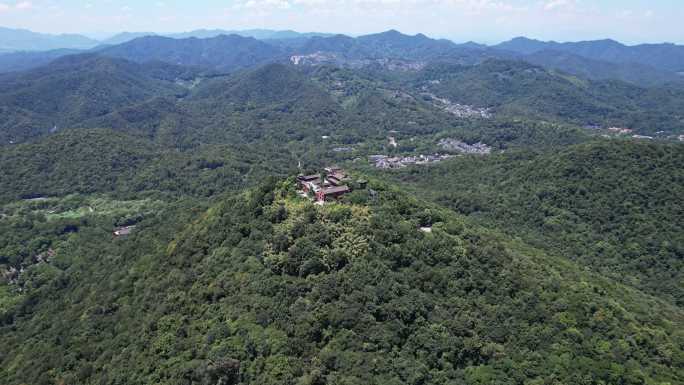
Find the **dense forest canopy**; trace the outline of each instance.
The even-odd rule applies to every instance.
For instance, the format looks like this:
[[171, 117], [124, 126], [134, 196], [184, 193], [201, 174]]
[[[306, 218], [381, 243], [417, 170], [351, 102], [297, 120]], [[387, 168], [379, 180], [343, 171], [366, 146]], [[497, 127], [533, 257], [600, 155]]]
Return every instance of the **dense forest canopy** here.
[[[39, 267], [21, 278], [28, 292], [10, 300], [19, 303], [3, 315], [3, 345], [15, 354], [2, 356], [3, 380], [12, 383], [21, 378], [32, 383], [70, 382], [215, 383], [219, 380], [231, 383], [500, 383], [547, 382], [559, 377], [571, 382], [650, 383], [676, 383], [682, 379], [682, 310], [595, 275], [531, 247], [467, 223], [446, 210], [423, 204], [382, 185], [372, 185], [373, 193], [359, 189], [343, 203], [318, 208], [294, 193], [294, 183], [269, 183], [242, 195], [225, 199], [190, 222], [173, 212], [178, 206], [143, 219], [135, 236], [118, 241], [96, 222], [69, 237], [56, 251], [53, 263]], [[59, 341], [68, 354], [52, 349], [52, 342], [34, 334], [38, 327]], [[433, 229], [430, 233], [420, 231], [421, 226]]]
[[657, 145], [644, 143], [599, 141], [570, 147], [557, 153], [514, 152], [491, 157], [467, 157], [428, 168], [416, 169], [403, 173], [382, 174], [410, 186], [422, 195], [464, 214], [479, 223], [493, 225], [553, 253], [559, 253], [589, 266], [602, 273], [673, 302], [680, 306], [684, 304], [684, 269], [682, 257], [684, 253], [684, 209], [680, 197], [684, 195], [684, 174], [681, 167], [684, 161], [683, 145]]
[[[0, 55], [0, 64], [23, 70], [0, 75], [0, 384], [27, 384], [511, 384], [684, 385], [684, 173], [684, 89], [669, 66], [676, 50], [649, 63], [626, 63], [620, 59], [641, 49], [612, 45], [616, 54], [596, 59], [602, 44], [569, 47], [562, 58], [515, 40], [511, 50], [404, 35], [396, 31], [360, 37], [276, 33], [277, 40], [204, 31], [204, 38], [144, 36], [76, 54], [72, 51]], [[297, 175], [330, 181], [330, 166], [340, 166], [350, 174], [339, 200], [313, 203], [312, 192], [298, 192]]]

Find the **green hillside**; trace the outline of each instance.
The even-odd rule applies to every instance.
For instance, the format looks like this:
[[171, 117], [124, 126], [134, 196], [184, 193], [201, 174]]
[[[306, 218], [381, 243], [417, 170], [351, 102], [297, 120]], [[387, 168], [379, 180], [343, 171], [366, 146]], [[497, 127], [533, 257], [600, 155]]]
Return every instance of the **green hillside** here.
[[644, 44], [628, 46], [611, 39], [563, 43], [534, 40], [523, 37], [519, 37], [509, 41], [499, 44], [497, 48], [529, 54], [545, 50], [554, 50], [573, 54], [591, 59], [620, 64], [631, 64], [636, 63], [674, 72], [682, 72], [684, 56], [684, 46], [669, 43], [655, 44]]
[[[278, 143], [324, 136], [338, 136], [347, 144], [385, 138], [391, 130], [408, 135], [424, 135], [468, 127], [460, 132], [482, 135], [496, 131], [498, 125], [522, 121], [529, 127], [547, 124], [583, 126], [588, 123], [633, 128], [637, 133], [666, 136], [679, 133], [683, 126], [684, 95], [678, 87], [641, 88], [624, 83], [610, 81], [596, 82], [548, 71], [525, 63], [491, 60], [475, 66], [433, 65], [419, 71], [400, 73], [377, 68], [360, 70], [343, 69], [326, 66], [304, 68], [282, 64], [271, 64], [224, 76], [202, 74], [190, 68], [158, 63], [137, 64], [123, 60], [89, 55], [65, 56], [46, 66], [23, 72], [0, 75], [0, 111], [6, 118], [0, 125], [0, 144], [19, 143], [62, 130], [77, 128], [109, 128], [147, 137], [168, 146], [184, 149], [202, 144], [253, 143], [267, 136]], [[434, 98], [445, 98], [466, 108], [490, 108], [494, 119], [463, 118], [447, 112]], [[547, 137], [538, 141], [543, 144], [555, 141]]]
[[[464, 45], [391, 31], [362, 37], [304, 35], [278, 41], [220, 35], [210, 39], [147, 37], [77, 55], [58, 53], [17, 55], [15, 64], [32, 69], [0, 76], [0, 385], [99, 384], [272, 385], [438, 385], [684, 385], [684, 144], [684, 89], [678, 83], [647, 88], [612, 79], [624, 70], [624, 78], [661, 84], [662, 73], [642, 74], [645, 65], [610, 63], [578, 53], [559, 56], [537, 53], [559, 69], [552, 70], [512, 59], [521, 56], [468, 42]], [[353, 191], [336, 202], [314, 204], [295, 190], [295, 176], [321, 173], [334, 164], [350, 171]], [[604, 52], [603, 44], [588, 43], [579, 48]], [[672, 59], [675, 52], [662, 52], [661, 61]], [[205, 36], [222, 31], [194, 31]]]
[[120, 108], [158, 96], [171, 96], [183, 94], [185, 90], [173, 82], [177, 76], [184, 76], [186, 71], [172, 66], [153, 64], [144, 66], [117, 59], [104, 58], [90, 55], [77, 55], [61, 58], [49, 65], [25, 72], [0, 75], [0, 108], [5, 118], [0, 124], [0, 143], [24, 141], [29, 138], [72, 127], [85, 120], [108, 114]]
[[684, 163], [684, 146], [618, 141], [599, 141], [567, 148], [555, 153], [513, 152], [485, 158], [465, 157], [433, 167], [412, 169], [408, 171], [382, 175], [406, 183], [417, 192], [489, 226], [494, 226], [550, 252], [566, 256], [603, 274], [666, 299], [680, 306], [684, 305], [684, 237], [684, 210], [680, 197], [684, 196], [684, 174], [680, 166]]
[[407, 79], [407, 84], [459, 103], [492, 108], [497, 114], [561, 120], [584, 126], [588, 123], [631, 128], [650, 135], [659, 131], [680, 132], [684, 127], [684, 118], [680, 112], [684, 109], [684, 90], [677, 86], [644, 88], [617, 81], [594, 81], [549, 70], [520, 61], [489, 60], [479, 65], [466, 66], [435, 64]]
[[650, 66], [631, 62], [625, 63], [615, 63], [592, 59], [570, 53], [560, 51], [549, 50], [545, 51], [539, 51], [532, 54], [523, 56], [525, 61], [548, 68], [555, 69], [589, 79], [606, 80], [619, 80], [646, 87], [650, 87], [672, 83], [681, 83], [684, 79], [674, 71], [660, 70]]
[[[191, 214], [189, 205], [176, 205], [143, 221], [129, 239], [114, 239], [104, 224], [84, 226], [57, 247], [53, 261], [30, 268], [21, 278], [22, 293], [13, 293], [3, 285], [0, 380], [4, 383], [132, 383], [387, 384], [503, 384], [544, 383], [681, 384], [684, 314], [681, 310], [585, 271], [572, 264], [495, 233], [468, 225], [454, 214], [414, 200], [383, 185], [373, 185], [374, 194], [361, 190], [348, 197], [350, 203], [317, 207], [295, 196], [291, 182], [266, 185], [225, 200], [203, 213]], [[433, 228], [431, 234], [420, 231], [420, 226]]]
[[9, 202], [21, 199], [44, 197], [61, 197], [74, 194], [112, 193], [122, 196], [136, 196], [154, 194], [179, 198], [186, 196], [205, 197], [220, 194], [228, 190], [238, 190], [258, 182], [267, 175], [287, 175], [296, 165], [288, 153], [272, 153], [269, 148], [222, 145], [205, 145], [186, 152], [176, 151], [141, 138], [110, 130], [67, 130], [37, 142], [5, 147], [0, 153], [0, 202]]
[[250, 37], [244, 37], [233, 34], [229, 35], [219, 35], [201, 39], [193, 37], [187, 38], [175, 38], [159, 36], [145, 36], [117, 45], [102, 48], [98, 53], [110, 57], [120, 58], [140, 63], [154, 61], [218, 71], [234, 71], [239, 69], [250, 68], [284, 58], [286, 54], [278, 47]]

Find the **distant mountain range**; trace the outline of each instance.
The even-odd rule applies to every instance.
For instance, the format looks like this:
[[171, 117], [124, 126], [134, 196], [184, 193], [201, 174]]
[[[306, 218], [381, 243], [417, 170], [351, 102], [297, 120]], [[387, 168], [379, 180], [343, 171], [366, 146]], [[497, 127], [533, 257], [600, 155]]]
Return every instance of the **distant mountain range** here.
[[[628, 46], [612, 40], [602, 40], [571, 43], [544, 42], [521, 37], [493, 46], [488, 46], [471, 42], [459, 44], [443, 39], [432, 39], [422, 34], [406, 35], [395, 30], [356, 37], [315, 33], [301, 33], [289, 30], [279, 31], [261, 29], [237, 31], [215, 29], [169, 34], [159, 34], [152, 32], [125, 32], [99, 42], [77, 35], [47, 35], [18, 30], [0, 29], [0, 73], [29, 69], [46, 64], [59, 57], [87, 50], [140, 63], [153, 60], [225, 72], [250, 67], [268, 62], [284, 62], [290, 60], [303, 65], [331, 65], [356, 68], [378, 65], [388, 68], [411, 70], [419, 69], [431, 62], [441, 61], [466, 65], [474, 65], [489, 59], [520, 60], [587, 79], [600, 80], [615, 79], [645, 87], [684, 82], [684, 47], [672, 44], [655, 44]], [[7, 52], [14, 49], [22, 52]]]
[[[363, 66], [395, 60], [396, 65], [420, 66], [430, 61], [443, 60], [465, 64], [475, 64], [492, 57], [510, 57], [515, 56], [502, 51], [497, 53], [485, 47], [472, 44], [459, 45], [447, 40], [435, 40], [423, 35], [408, 36], [395, 31], [362, 36], [357, 38], [341, 35], [329, 36], [282, 31], [268, 34], [264, 31], [251, 31], [254, 35], [274, 37], [263, 40], [236, 34], [221, 34], [211, 37], [181, 37], [187, 34], [171, 36], [127, 34], [116, 37], [112, 41], [132, 39], [119, 44], [99, 46], [88, 51], [112, 57], [123, 58], [135, 62], [160, 61], [173, 64], [197, 67], [207, 70], [228, 71], [251, 67], [268, 62], [288, 62], [294, 57], [304, 57], [306, 63], [314, 65], [323, 64], [336, 64], [344, 66]], [[0, 56], [0, 72], [5, 72], [29, 69], [45, 64], [59, 57], [81, 52], [73, 50], [54, 50], [50, 51], [6, 53]], [[221, 31], [203, 31], [198, 35], [212, 35]], [[296, 38], [286, 38], [289, 36], [300, 36]], [[277, 35], [284, 40], [276, 39]]]
[[144, 32], [123, 32], [101, 41], [102, 44], [111, 45], [122, 44], [140, 37], [153, 36], [162, 36], [177, 39], [191, 38], [191, 37], [203, 39], [216, 37], [222, 35], [238, 35], [244, 37], [251, 37], [259, 40], [282, 39], [291, 39], [332, 36], [332, 34], [318, 33], [302, 33], [290, 30], [282, 30], [282, 31], [263, 29], [237, 30], [208, 29], [202, 29], [193, 31], [178, 33], [166, 33]]
[[564, 43], [539, 41], [523, 37], [519, 37], [495, 46], [495, 48], [517, 52], [523, 54], [532, 54], [548, 50], [569, 53], [591, 59], [620, 64], [640, 64], [650, 66], [657, 69], [675, 72], [684, 72], [684, 46], [666, 43], [662, 44], [645, 44], [633, 46], [627, 46], [611, 39], [602, 40]]
[[98, 40], [79, 34], [52, 34], [38, 33], [23, 29], [15, 29], [0, 27], [0, 54], [21, 51], [44, 51], [62, 49], [90, 49], [100, 45], [118, 45], [141, 37], [152, 36], [163, 36], [177, 39], [181, 39], [193, 37], [202, 39], [216, 37], [220, 35], [237, 35], [245, 37], [250, 37], [261, 40], [276, 39], [290, 39], [333, 36], [329, 34], [312, 32], [308, 33], [302, 33], [290, 30], [277, 30], [259, 29], [241, 30], [203, 29], [186, 32], [176, 33], [132, 32], [123, 32], [103, 40]]
[[458, 45], [448, 40], [432, 39], [422, 34], [412, 36], [403, 34], [395, 30], [391, 30], [386, 32], [361, 36], [356, 38], [343, 35], [339, 35], [328, 37], [315, 37], [308, 40], [306, 44], [297, 49], [297, 53], [302, 55], [326, 52], [337, 54], [349, 59], [390, 58], [396, 59], [424, 61], [445, 58], [451, 59], [458, 57], [475, 55], [479, 57], [486, 48], [476, 47], [469, 45]]
[[[522, 116], [581, 125], [592, 124], [629, 127], [647, 135], [658, 131], [679, 132], [683, 123], [680, 111], [684, 111], [684, 88], [643, 88], [617, 81], [591, 81], [550, 70], [518, 60], [486, 59], [483, 55], [479, 64], [460, 64], [460, 60], [429, 62], [418, 68], [397, 70], [394, 65], [384, 66], [382, 60], [370, 64], [356, 75], [354, 69], [291, 63], [287, 52], [253, 38], [223, 35], [212, 39], [174, 39], [156, 36], [146, 37], [91, 53], [63, 56], [39, 68], [0, 75], [0, 143], [23, 141], [68, 127], [112, 127], [135, 131], [142, 135], [154, 135], [162, 121], [168, 127], [200, 128], [221, 123], [229, 124], [231, 113], [250, 111], [251, 105], [266, 105], [292, 119], [291, 111], [298, 111], [292, 125], [299, 127], [305, 121], [318, 128], [322, 120], [331, 126], [338, 124], [345, 115], [349, 126], [356, 126], [361, 116], [365, 124], [375, 119], [378, 127], [385, 123], [398, 130], [410, 121], [428, 122], [447, 113], [434, 100], [446, 100], [480, 108], [490, 108], [498, 116]], [[399, 42], [386, 42], [387, 35], [364, 38], [360, 48], [383, 43], [389, 55], [408, 50]], [[442, 48], [442, 41], [433, 45], [426, 43], [425, 50]], [[192, 127], [182, 116], [194, 116]], [[463, 48], [455, 47], [448, 50], [456, 55]], [[388, 124], [388, 116], [402, 118]], [[412, 111], [423, 111], [416, 116], [406, 115]]]
[[675, 72], [655, 68], [648, 65], [636, 63], [618, 63], [593, 59], [567, 52], [550, 50], [545, 50], [522, 56], [522, 60], [551, 69], [558, 70], [588, 79], [603, 80], [614, 79], [644, 86], [652, 86], [675, 82], [682, 82], [684, 77]]
[[0, 52], [25, 51], [40, 51], [60, 49], [87, 49], [96, 46], [99, 42], [84, 36], [75, 34], [63, 34], [57, 35], [38, 33], [22, 29], [12, 29], [0, 27]]

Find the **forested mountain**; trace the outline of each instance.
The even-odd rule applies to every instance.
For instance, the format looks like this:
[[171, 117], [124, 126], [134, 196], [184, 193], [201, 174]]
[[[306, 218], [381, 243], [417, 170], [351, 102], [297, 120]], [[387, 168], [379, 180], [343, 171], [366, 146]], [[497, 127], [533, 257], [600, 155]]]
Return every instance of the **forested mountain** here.
[[245, 37], [249, 37], [261, 40], [286, 39], [300, 39], [314, 37], [321, 37], [330, 36], [331, 34], [311, 32], [302, 33], [291, 30], [250, 29], [245, 30], [198, 30], [180, 33], [169, 34], [165, 36], [176, 38], [186, 38], [190, 37], [205, 38], [215, 37], [221, 35], [237, 35]]
[[[2, 313], [2, 380], [7, 383], [95, 382], [292, 384], [297, 383], [503, 383], [545, 382], [560, 378], [569, 382], [676, 383], [682, 380], [682, 310], [601, 278], [544, 253], [481, 228], [466, 225], [458, 216], [414, 200], [381, 185], [373, 185], [374, 196], [361, 189], [347, 203], [318, 207], [295, 195], [292, 182], [265, 185], [244, 195], [224, 199], [203, 214], [183, 214], [186, 204], [147, 216], [129, 239], [114, 240], [102, 225], [84, 225], [55, 251], [54, 262], [22, 278], [25, 293], [4, 300], [16, 304]], [[419, 226], [431, 226], [432, 233], [419, 232]]]
[[604, 80], [615, 79], [647, 87], [661, 85], [669, 83], [677, 83], [684, 84], [684, 76], [672, 71], [660, 70], [647, 65], [634, 63], [616, 63], [592, 59], [562, 51], [543, 50], [521, 57], [527, 62], [548, 68], [555, 69], [587, 79]]
[[245, 37], [251, 37], [260, 40], [287, 39], [304, 39], [316, 36], [322, 37], [326, 36], [330, 36], [330, 34], [310, 32], [312, 33], [302, 33], [290, 30], [248, 29], [250, 30], [229, 30], [213, 29], [211, 30], [202, 29], [185, 32], [177, 33], [132, 32], [122, 32], [100, 42], [105, 45], [116, 45], [128, 42], [141, 37], [152, 36], [162, 36], [176, 39], [197, 38], [201, 39], [212, 38], [222, 35], [237, 35]]
[[290, 102], [301, 103], [303, 107], [319, 101], [324, 103], [326, 98], [330, 100], [330, 96], [325, 94], [321, 88], [316, 86], [303, 74], [291, 67], [283, 64], [271, 64], [243, 74], [214, 82], [203, 87], [193, 96], [200, 99], [217, 98], [223, 102], [243, 104], [266, 105], [285, 101]]
[[[248, 31], [256, 37], [225, 35], [212, 29], [191, 32], [212, 38], [146, 36], [76, 54], [62, 51], [5, 55], [7, 68], [25, 70], [0, 74], [0, 304], [0, 383], [11, 385], [140, 383], [189, 385], [306, 384], [669, 385], [684, 384], [684, 213], [681, 201], [684, 185], [684, 89], [667, 70], [649, 71], [646, 64], [615, 63], [563, 51], [521, 53], [402, 34], [396, 31], [359, 37], [298, 35], [288, 31]], [[350, 191], [335, 201], [315, 202], [296, 185], [296, 175], [327, 174], [333, 164], [348, 170]]]
[[503, 42], [495, 46], [497, 48], [528, 54], [534, 53], [539, 51], [561, 47], [567, 47], [566, 50], [570, 50], [574, 47], [583, 47], [585, 53], [590, 52], [597, 53], [611, 49], [616, 51], [624, 46], [618, 42], [610, 39], [591, 41], [587, 41], [576, 43], [570, 43], [546, 42], [534, 39], [530, 39], [525, 37], [516, 37], [509, 41]]
[[41, 67], [30, 71], [13, 74], [0, 75], [0, 108], [5, 119], [0, 123], [0, 139], [3, 143], [21, 141], [37, 135], [42, 135], [72, 126], [87, 119], [107, 114], [115, 110], [153, 97], [166, 95], [170, 96], [183, 94], [186, 90], [175, 83], [175, 79], [193, 70], [160, 63], [149, 63], [142, 65], [118, 59], [86, 54], [62, 57], [48, 66]]
[[89, 49], [99, 44], [94, 40], [81, 35], [71, 34], [67, 34], [55, 35], [38, 33], [22, 29], [13, 29], [0, 27], [0, 51], [42, 51], [60, 49]]
[[[15, 143], [63, 129], [105, 127], [156, 138], [160, 134], [166, 144], [179, 144], [184, 138], [196, 142], [225, 143], [240, 125], [255, 127], [255, 121], [265, 121], [270, 135], [308, 127], [319, 136], [336, 132], [352, 141], [360, 141], [383, 134], [376, 129], [426, 133], [462, 124], [464, 119], [446, 112], [444, 103], [491, 110], [497, 119], [516, 118], [541, 118], [550, 122], [628, 127], [649, 135], [660, 131], [671, 134], [683, 131], [684, 90], [677, 87], [643, 88], [619, 82], [586, 80], [516, 61], [488, 60], [476, 65], [432, 64], [415, 71], [393, 71], [382, 66], [358, 70], [343, 70], [328, 66], [270, 64], [219, 77], [207, 68], [220, 62], [240, 66], [232, 57], [241, 63], [252, 59], [230, 52], [228, 62], [190, 61], [206, 69], [169, 64], [174, 62], [173, 49], [159, 55], [141, 49], [147, 39], [163, 39], [172, 45], [196, 42], [153, 37], [128, 43], [138, 48], [126, 51], [128, 56], [136, 56], [141, 64], [110, 57], [111, 52], [64, 56], [48, 65], [28, 71], [0, 75], [0, 106], [6, 117], [0, 132], [0, 142]], [[163, 57], [167, 62], [148, 61], [134, 54], [142, 51], [152, 61]], [[263, 44], [252, 39], [249, 44]], [[220, 37], [230, 40], [242, 37]]]
[[[0, 99], [0, 104], [14, 120], [6, 122], [5, 143], [23, 141], [30, 137], [65, 128], [87, 128], [108, 127], [149, 136], [164, 135], [168, 144], [182, 137], [193, 138], [188, 140], [214, 143], [235, 141], [234, 136], [240, 132], [253, 131], [248, 135], [238, 135], [239, 140], [267, 134], [284, 139], [309, 136], [304, 134], [307, 126], [320, 137], [339, 130], [341, 135], [355, 130], [358, 141], [377, 130], [366, 121], [376, 120], [380, 111], [363, 104], [369, 97], [379, 101], [395, 99], [390, 92], [373, 89], [370, 81], [359, 78], [328, 77], [315, 80], [328, 70], [322, 69], [309, 73], [288, 65], [273, 64], [229, 76], [206, 77], [192, 69], [160, 63], [139, 64], [100, 56], [65, 57], [48, 66], [23, 73], [2, 76], [7, 92]], [[391, 119], [405, 126], [407, 117], [452, 125], [449, 115], [426, 103], [413, 100], [400, 103]], [[367, 84], [364, 89], [350, 89], [345, 98], [335, 98], [334, 82]], [[416, 105], [422, 106], [416, 111], [401, 108]], [[50, 89], [40, 93], [38, 86]], [[386, 108], [380, 104], [374, 108]], [[72, 99], [63, 98], [64, 93]]]
[[456, 45], [448, 40], [437, 40], [429, 38], [422, 34], [411, 36], [405, 35], [395, 30], [391, 30], [383, 33], [362, 36], [357, 39], [360, 46], [369, 52], [379, 56], [391, 56], [407, 58], [419, 58], [424, 60], [428, 58], [441, 56], [449, 54], [455, 50]]
[[294, 171], [293, 160], [289, 153], [272, 153], [271, 149], [259, 146], [243, 147], [236, 145], [208, 145], [186, 152], [173, 151], [138, 136], [111, 130], [99, 129], [95, 130], [66, 130], [37, 142], [4, 148], [0, 155], [0, 180], [15, 182], [4, 184], [0, 190], [0, 203], [39, 197], [63, 197], [73, 194], [110, 193], [126, 197], [146, 195], [207, 197], [230, 190], [237, 190], [257, 183], [265, 176], [285, 176]]
[[[672, 82], [683, 83], [684, 79], [675, 67], [681, 64], [679, 45], [655, 45], [628, 47], [613, 41], [570, 43], [549, 43], [520, 38], [492, 47], [474, 43], [456, 44], [450, 41], [433, 39], [421, 34], [411, 36], [392, 30], [386, 32], [356, 37], [315, 33], [300, 33], [292, 31], [253, 30], [238, 31], [216, 30], [197, 30], [183, 33], [159, 34], [151, 32], [130, 33], [126, 32], [111, 37], [93, 50], [135, 61], [160, 60], [174, 64], [198, 66], [223, 71], [231, 71], [275, 61], [283, 61], [293, 56], [301, 63], [345, 65], [358, 68], [373, 65], [380, 65], [390, 68], [416, 69], [437, 60], [470, 65], [477, 64], [489, 59], [520, 59], [552, 69], [556, 69], [585, 78], [622, 80], [642, 86], [657, 86]], [[72, 52], [63, 49], [44, 52], [19, 52], [0, 55], [0, 72], [30, 69]]]
[[45, 65], [63, 56], [81, 53], [81, 50], [67, 49], [56, 49], [58, 50], [40, 51], [26, 51], [6, 53], [0, 54], [0, 73], [28, 70]]
[[136, 39], [151, 36], [158, 36], [159, 34], [152, 32], [121, 32], [106, 39], [101, 41], [101, 44], [106, 46], [123, 44]]
[[679, 87], [644, 88], [616, 81], [592, 81], [545, 69], [523, 62], [491, 60], [475, 66], [443, 65], [430, 66], [416, 75], [413, 86], [420, 86], [440, 96], [465, 104], [495, 108], [497, 112], [522, 116], [531, 114], [548, 118], [553, 117], [583, 125], [596, 122], [609, 126], [614, 125], [639, 129], [646, 133], [665, 131], [680, 132], [684, 126], [683, 116], [679, 113], [684, 107], [684, 89]]
[[[107, 99], [85, 98], [81, 109], [73, 110], [73, 125], [35, 133], [35, 137], [25, 139], [36, 142], [26, 146], [7, 145], [3, 162], [6, 180], [23, 179], [25, 183], [4, 185], [0, 194], [8, 200], [29, 196], [61, 196], [83, 191], [74, 187], [83, 185], [80, 172], [53, 175], [52, 168], [69, 169], [76, 164], [69, 153], [55, 152], [34, 167], [31, 160], [39, 154], [49, 153], [50, 148], [73, 148], [74, 152], [97, 156], [87, 149], [100, 147], [88, 141], [79, 142], [80, 134], [95, 141], [113, 134], [108, 130], [91, 133], [92, 128], [108, 128], [117, 132], [118, 144], [109, 144], [104, 159], [114, 159], [127, 140], [142, 144], [144, 151], [132, 157], [135, 161], [129, 162], [124, 152], [118, 162], [129, 165], [137, 174], [121, 174], [96, 161], [91, 162], [93, 175], [100, 168], [108, 184], [102, 184], [86, 177], [95, 192], [124, 192], [141, 181], [130, 179], [141, 174], [150, 179], [149, 162], [135, 163], [145, 159], [159, 159], [163, 163], [169, 159], [182, 159], [190, 154], [208, 157], [204, 163], [221, 167], [207, 167], [211, 178], [221, 178], [223, 170], [228, 173], [241, 173], [259, 168], [277, 170], [276, 175], [285, 175], [298, 162], [319, 165], [345, 158], [345, 154], [336, 154], [335, 148], [349, 146], [358, 147], [357, 157], [369, 151], [386, 151], [387, 135], [395, 135], [401, 142], [400, 150], [434, 149], [433, 134], [447, 133], [485, 142], [502, 149], [533, 145], [540, 147], [581, 142], [588, 136], [578, 128], [551, 123], [459, 118], [420, 98], [398, 92], [391, 83], [353, 70], [319, 66], [304, 72], [293, 66], [273, 64], [231, 76], [203, 78], [195, 88], [181, 87], [170, 79], [187, 75], [179, 67], [156, 64], [139, 65], [106, 58], [84, 57], [72, 67], [64, 64], [65, 73], [56, 79], [66, 79], [78, 86], [71, 92], [76, 96], [96, 91], [85, 86], [91, 84], [90, 77], [109, 79], [120, 76], [118, 64], [126, 63], [143, 82], [163, 87], [159, 95], [140, 94], [134, 86], [130, 91], [132, 96], [121, 107], [90, 113], [100, 102], [108, 104]], [[71, 105], [58, 103], [62, 100], [45, 93], [31, 98], [68, 112]], [[169, 177], [174, 181], [161, 183], [154, 190], [176, 192], [176, 172], [151, 178], [158, 181]], [[112, 62], [111, 73], [103, 72], [92, 64]], [[112, 97], [122, 90], [102, 88], [101, 94]], [[106, 82], [109, 88], [126, 84], [118, 80]], [[83, 78], [82, 63], [94, 72]], [[43, 79], [31, 71], [29, 79]], [[268, 159], [277, 159], [285, 163], [275, 165]], [[231, 185], [232, 181], [226, 179], [221, 186]], [[61, 117], [60, 113], [43, 115]], [[173, 160], [170, 167], [179, 165]], [[217, 150], [226, 152], [217, 156]]]
[[3, 187], [3, 200], [8, 201], [24, 198], [98, 192], [103, 191], [114, 191], [123, 186], [122, 179], [131, 178], [138, 172], [142, 165], [150, 162], [161, 153], [150, 143], [111, 131], [81, 132], [67, 131], [49, 137], [44, 141], [32, 145], [28, 144], [6, 148], [0, 156], [3, 166], [0, 174], [3, 181], [15, 181], [15, 183]]
[[[486, 57], [512, 57], [510, 53], [488, 50], [486, 46], [470, 44], [457, 45], [447, 40], [435, 40], [421, 34], [413, 36], [406, 35], [394, 30], [355, 38], [344, 35], [333, 35], [314, 33], [299, 33], [290, 31], [249, 30], [245, 31], [202, 30], [185, 33], [162, 35], [150, 33], [126, 33], [113, 37], [110, 43], [116, 46], [104, 48], [103, 52], [138, 61], [149, 60], [150, 57], [179, 64], [207, 65], [211, 67], [222, 66], [226, 69], [231, 68], [230, 61], [236, 60], [223, 51], [237, 51], [243, 54], [255, 55], [262, 60], [250, 65], [262, 63], [264, 59], [288, 58], [292, 55], [302, 55], [319, 54], [338, 55], [341, 59], [350, 60], [395, 59], [422, 62], [439, 59], [476, 63]], [[213, 60], [208, 63], [192, 62], [192, 56], [199, 56], [194, 60]], [[180, 52], [187, 53], [187, 57], [176, 57]], [[207, 55], [212, 59], [200, 58]], [[243, 62], [239, 67], [248, 66]], [[152, 52], [146, 53], [149, 48]]]
[[[557, 153], [513, 153], [487, 158], [465, 158], [431, 168], [416, 169], [409, 173], [395, 174], [402, 181], [415, 186], [421, 193], [482, 223], [493, 225], [549, 251], [570, 257], [603, 274], [663, 298], [680, 306], [684, 305], [684, 265], [681, 257], [684, 253], [684, 208], [679, 199], [684, 193], [684, 175], [681, 165], [684, 160], [684, 145], [660, 145], [619, 141], [601, 141], [571, 147]], [[438, 183], [442, 186], [438, 191], [431, 187]]]
[[495, 46], [495, 48], [529, 54], [546, 50], [560, 51], [570, 53], [592, 59], [623, 64], [635, 63], [650, 66], [657, 69], [675, 72], [684, 72], [684, 46], [672, 44], [645, 44], [633, 46], [627, 46], [611, 39], [592, 41], [560, 43], [554, 42], [544, 42], [523, 37], [519, 37]]
[[[447, 40], [436, 40], [420, 34], [414, 36], [406, 35], [394, 30], [386, 32], [362, 36], [354, 38], [343, 35], [328, 37], [313, 37], [295, 51], [298, 55], [325, 54], [332, 54], [347, 60], [397, 59], [422, 63], [437, 60], [447, 60], [455, 62], [472, 64], [497, 55], [485, 48], [466, 45], [459, 45]], [[504, 52], [498, 52], [502, 56], [506, 56]]]
[[155, 36], [142, 37], [123, 44], [102, 49], [99, 53], [103, 55], [121, 58], [137, 62], [161, 61], [173, 64], [198, 67], [223, 71], [227, 71], [255, 66], [270, 61], [276, 60], [283, 53], [275, 47], [255, 39], [243, 37], [236, 35], [221, 35], [213, 38], [201, 39], [193, 38], [177, 39]]
[[244, 37], [249, 37], [261, 40], [282, 39], [304, 39], [312, 37], [319, 37], [332, 36], [329, 34], [312, 32], [302, 33], [290, 30], [249, 29], [243, 30], [202, 29], [184, 32], [172, 33], [138, 32], [122, 32], [100, 41], [79, 34], [52, 34], [38, 33], [23, 29], [16, 29], [0, 27], [0, 52], [9, 52], [44, 51], [66, 49], [90, 49], [100, 45], [110, 46], [125, 43], [141, 37], [156, 36], [163, 36], [176, 39], [196, 38], [201, 39], [213, 38], [223, 35], [238, 35]]

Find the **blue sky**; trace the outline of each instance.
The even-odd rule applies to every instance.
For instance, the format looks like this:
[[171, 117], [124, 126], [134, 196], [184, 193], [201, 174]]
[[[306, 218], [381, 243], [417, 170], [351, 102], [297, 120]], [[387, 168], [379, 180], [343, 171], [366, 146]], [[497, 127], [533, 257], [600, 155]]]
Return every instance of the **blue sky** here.
[[100, 36], [121, 31], [176, 32], [202, 28], [241, 29], [256, 28], [291, 29], [302, 31], [334, 32], [355, 35], [397, 29], [405, 33], [424, 33], [430, 36], [448, 38], [458, 42], [472, 40], [491, 43], [522, 35], [541, 39], [562, 41], [611, 38], [628, 43], [653, 42], [669, 42], [684, 43], [684, 0], [401, 0], [144, 0], [0, 0], [0, 26], [55, 33], [83, 33]]

